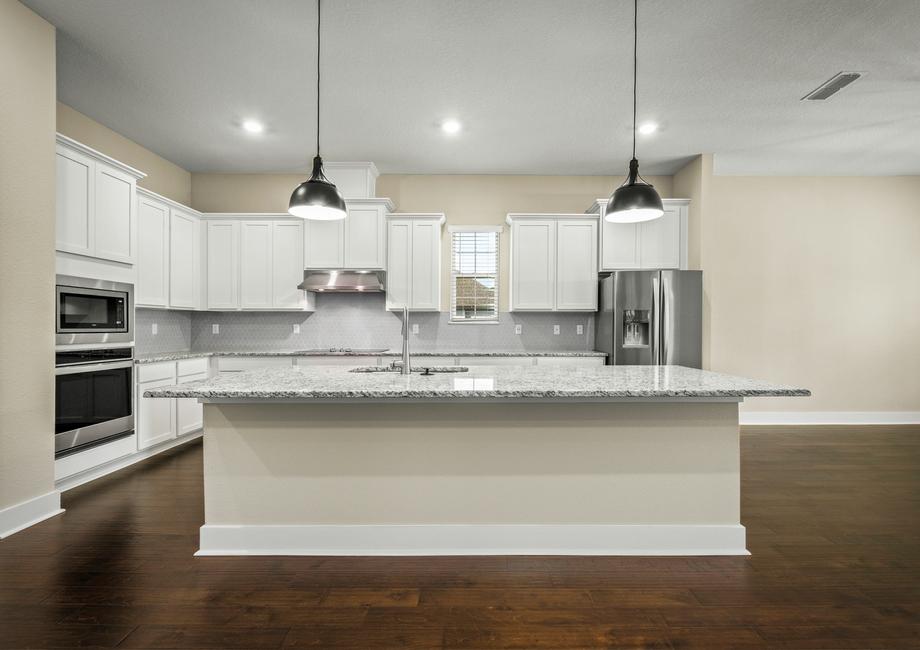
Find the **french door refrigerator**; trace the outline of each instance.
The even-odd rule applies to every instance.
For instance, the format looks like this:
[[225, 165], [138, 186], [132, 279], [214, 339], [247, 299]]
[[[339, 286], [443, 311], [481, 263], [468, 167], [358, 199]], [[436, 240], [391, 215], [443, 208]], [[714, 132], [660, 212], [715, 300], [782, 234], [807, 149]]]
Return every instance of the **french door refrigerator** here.
[[646, 271], [617, 271], [601, 277], [599, 285], [599, 304], [595, 322], [596, 348], [607, 353], [607, 365], [678, 365], [701, 368], [702, 324], [702, 271], [651, 270]]

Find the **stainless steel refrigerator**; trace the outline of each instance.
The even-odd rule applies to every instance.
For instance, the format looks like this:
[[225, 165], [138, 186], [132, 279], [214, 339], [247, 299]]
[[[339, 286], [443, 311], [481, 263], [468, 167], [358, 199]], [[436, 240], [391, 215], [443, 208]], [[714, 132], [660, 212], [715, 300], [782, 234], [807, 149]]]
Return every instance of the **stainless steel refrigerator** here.
[[607, 365], [678, 365], [701, 368], [702, 324], [702, 271], [657, 270], [653, 271], [617, 271], [600, 278], [599, 303], [595, 324], [596, 348], [608, 354]]

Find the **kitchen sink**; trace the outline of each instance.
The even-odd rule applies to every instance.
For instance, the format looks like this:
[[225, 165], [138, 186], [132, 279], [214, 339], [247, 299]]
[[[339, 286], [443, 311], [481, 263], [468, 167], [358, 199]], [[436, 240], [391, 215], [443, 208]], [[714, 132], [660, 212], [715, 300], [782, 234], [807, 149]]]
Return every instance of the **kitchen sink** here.
[[[412, 367], [411, 372], [426, 375], [442, 373], [450, 373], [467, 372], [470, 368], [462, 366], [421, 366], [419, 367]], [[401, 369], [399, 367], [381, 366], [362, 366], [351, 369], [350, 372], [361, 373], [373, 373], [384, 372], [399, 373]]]
[[372, 355], [387, 352], [389, 348], [312, 348], [314, 349], [300, 350], [295, 351], [295, 354], [299, 353], [309, 355], [326, 355], [335, 356], [339, 355], [343, 356], [352, 355]]

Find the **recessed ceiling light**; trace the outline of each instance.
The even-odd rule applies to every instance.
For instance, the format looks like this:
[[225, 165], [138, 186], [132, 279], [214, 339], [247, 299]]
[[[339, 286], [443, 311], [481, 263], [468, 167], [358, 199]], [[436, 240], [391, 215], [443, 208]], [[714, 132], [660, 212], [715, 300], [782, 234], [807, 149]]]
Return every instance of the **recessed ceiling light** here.
[[452, 135], [459, 133], [462, 128], [461, 124], [458, 120], [454, 119], [449, 119], [442, 122], [441, 127], [442, 131], [447, 134]]
[[641, 124], [638, 128], [639, 132], [644, 135], [648, 135], [652, 134], [656, 132], [658, 128], [658, 124], [653, 122], [648, 122]]
[[247, 119], [242, 122], [242, 128], [248, 132], [256, 134], [264, 132], [264, 125], [258, 121], [251, 119]]

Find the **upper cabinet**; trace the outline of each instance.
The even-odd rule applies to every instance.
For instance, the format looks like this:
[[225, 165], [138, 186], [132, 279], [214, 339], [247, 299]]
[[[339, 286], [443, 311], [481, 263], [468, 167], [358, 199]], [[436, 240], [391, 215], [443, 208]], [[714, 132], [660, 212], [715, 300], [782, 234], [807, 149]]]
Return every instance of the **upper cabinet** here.
[[137, 306], [185, 309], [197, 309], [201, 307], [200, 291], [201, 287], [200, 215], [194, 210], [142, 188], [136, 188], [137, 235], [139, 243], [136, 264], [135, 302]]
[[597, 276], [598, 218], [581, 215], [527, 214], [508, 214], [507, 221], [511, 227], [511, 249], [510, 302], [512, 311], [595, 311], [597, 307]]
[[687, 243], [689, 199], [663, 199], [665, 214], [657, 220], [633, 224], [610, 223], [603, 219], [608, 199], [598, 199], [587, 212], [599, 214], [601, 226], [599, 270], [604, 271], [631, 269], [656, 269], [660, 268], [687, 269]]
[[58, 251], [129, 264], [135, 263], [136, 238], [135, 225], [135, 189], [137, 180], [144, 177], [143, 173], [59, 134], [56, 147], [56, 247]]
[[438, 311], [440, 307], [441, 265], [441, 232], [445, 217], [443, 213], [408, 214], [392, 213], [387, 218], [387, 254], [386, 303], [387, 309], [396, 310], [406, 307], [416, 311]]
[[317, 269], [351, 269], [384, 270], [386, 266], [386, 214], [394, 209], [392, 202], [387, 198], [346, 199], [348, 214], [345, 220], [336, 221], [304, 220], [304, 268]]
[[315, 296], [296, 287], [303, 281], [304, 261], [304, 221], [277, 214], [245, 215], [238, 214], [216, 215], [205, 215], [207, 308], [213, 310], [313, 310]]

